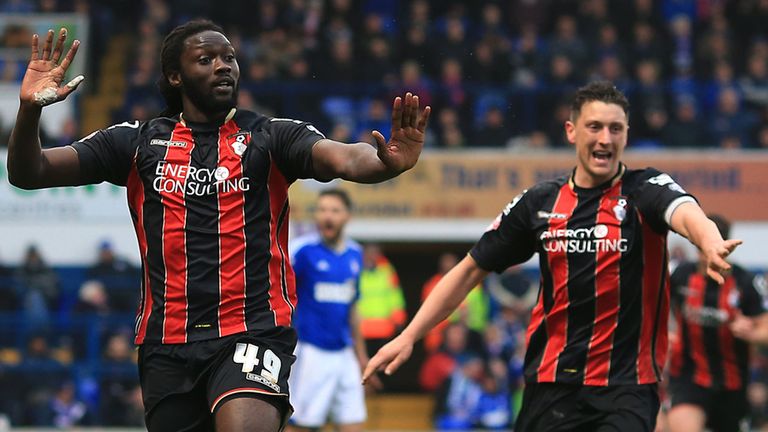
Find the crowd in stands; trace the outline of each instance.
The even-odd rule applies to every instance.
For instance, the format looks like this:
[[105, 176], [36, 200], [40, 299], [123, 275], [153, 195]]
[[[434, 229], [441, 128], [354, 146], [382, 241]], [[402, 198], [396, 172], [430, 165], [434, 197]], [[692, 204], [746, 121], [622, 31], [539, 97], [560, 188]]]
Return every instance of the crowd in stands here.
[[22, 262], [15, 269], [0, 265], [0, 415], [4, 416], [14, 425], [68, 427], [82, 425], [141, 426], [143, 422], [143, 409], [137, 373], [136, 354], [133, 345], [133, 320], [140, 290], [140, 269], [114, 255], [110, 243], [106, 242], [99, 246], [96, 260], [93, 265], [80, 268], [52, 268], [46, 263], [43, 252], [33, 245], [29, 247]]
[[[5, 0], [0, 3], [0, 12], [79, 11], [91, 17], [91, 80], [124, 79], [128, 83], [123, 106], [114, 113], [114, 121], [148, 118], [161, 110], [163, 104], [155, 88], [162, 37], [171, 27], [194, 17], [209, 17], [222, 25], [237, 49], [242, 76], [240, 106], [269, 114], [312, 121], [329, 136], [343, 141], [370, 140], [370, 129], [388, 129], [388, 110], [393, 96], [409, 90], [419, 94], [423, 103], [432, 104], [435, 113], [429, 145], [438, 148], [564, 148], [562, 125], [568, 114], [567, 95], [588, 80], [609, 79], [628, 95], [632, 104], [631, 143], [637, 147], [666, 148], [768, 148], [768, 26], [768, 3], [755, 0], [713, 1], [681, 0], [536, 0], [512, 2], [489, 0], [293, 0], [233, 1], [223, 8], [209, 1], [144, 0], [139, 8], [122, 1], [52, 0]], [[110, 38], [120, 34], [130, 34], [129, 68], [123, 77], [99, 74], [98, 63]], [[5, 28], [4, 42], [25, 45], [28, 37]], [[20, 73], [3, 73], [4, 79], [17, 80]]]

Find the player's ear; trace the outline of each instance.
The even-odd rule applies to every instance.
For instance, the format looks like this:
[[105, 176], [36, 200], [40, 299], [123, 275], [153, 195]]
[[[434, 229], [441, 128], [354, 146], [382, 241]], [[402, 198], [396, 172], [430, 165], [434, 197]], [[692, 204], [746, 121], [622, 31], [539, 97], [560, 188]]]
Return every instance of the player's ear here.
[[170, 72], [166, 77], [169, 83], [172, 87], [177, 88], [181, 86], [181, 77], [179, 72]]
[[576, 128], [574, 122], [570, 120], [569, 120], [565, 122], [564, 126], [566, 134], [567, 141], [571, 144], [575, 144], [575, 130]]

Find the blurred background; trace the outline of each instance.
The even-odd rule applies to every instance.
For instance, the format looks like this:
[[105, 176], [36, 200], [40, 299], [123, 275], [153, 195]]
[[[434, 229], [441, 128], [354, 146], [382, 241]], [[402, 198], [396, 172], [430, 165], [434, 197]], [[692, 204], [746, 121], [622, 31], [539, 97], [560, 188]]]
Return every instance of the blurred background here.
[[[392, 98], [410, 90], [434, 108], [424, 153], [416, 169], [388, 183], [370, 186], [331, 182], [349, 191], [355, 204], [349, 235], [365, 244], [368, 279], [387, 282], [394, 298], [391, 309], [371, 312], [391, 318], [392, 328], [369, 336], [372, 346], [394, 334], [413, 314], [441, 274], [465, 254], [508, 201], [531, 184], [571, 172], [574, 157], [562, 135], [571, 92], [591, 79], [610, 79], [629, 96], [631, 107], [629, 151], [624, 161], [631, 167], [653, 166], [669, 173], [710, 211], [733, 220], [733, 237], [746, 240], [732, 259], [758, 274], [768, 271], [768, 33], [768, 0], [235, 0], [212, 2], [205, 0], [0, 0], [0, 157], [2, 161], [18, 104], [18, 87], [27, 65], [31, 35], [63, 27], [83, 42], [69, 77], [84, 73], [86, 81], [70, 99], [43, 110], [43, 146], [64, 146], [96, 130], [122, 121], [149, 119], [164, 107], [154, 83], [159, 76], [159, 51], [163, 36], [176, 25], [200, 16], [221, 23], [237, 51], [241, 72], [239, 106], [269, 115], [311, 121], [332, 140], [372, 142], [371, 129], [388, 135]], [[0, 427], [143, 427], [142, 412], [133, 345], [133, 315], [138, 301], [140, 261], [123, 189], [109, 185], [24, 192], [8, 185], [4, 162], [0, 167]], [[538, 271], [533, 261], [488, 279], [472, 293], [460, 310], [419, 344], [412, 360], [370, 397], [368, 429], [461, 429], [466, 425], [452, 421], [471, 399], [477, 401], [474, 428], [508, 429], [518, 404], [525, 325], [537, 291]], [[757, 350], [749, 392], [754, 430], [768, 422], [768, 356]], [[312, 202], [324, 184], [301, 180], [292, 187], [292, 236], [312, 229]], [[674, 262], [696, 258], [694, 249], [674, 235], [669, 242]], [[456, 382], [472, 382], [475, 394], [463, 394]]]

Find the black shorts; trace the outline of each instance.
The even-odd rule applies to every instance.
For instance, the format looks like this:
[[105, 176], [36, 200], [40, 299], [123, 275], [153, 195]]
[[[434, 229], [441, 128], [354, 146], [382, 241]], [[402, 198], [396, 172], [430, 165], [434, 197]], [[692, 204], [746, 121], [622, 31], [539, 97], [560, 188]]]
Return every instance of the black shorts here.
[[575, 431], [606, 432], [611, 431], [622, 432], [650, 432], [654, 431], [660, 403], [656, 384], [638, 385], [623, 385], [602, 387], [552, 383], [527, 383], [524, 390], [522, 406], [514, 430], [518, 432]]
[[261, 399], [275, 406], [287, 421], [292, 411], [288, 397], [288, 379], [291, 367], [295, 360], [293, 353], [296, 343], [296, 331], [285, 326], [263, 331], [250, 331], [217, 339], [170, 345], [144, 343], [139, 349], [139, 373], [148, 430], [170, 429], [177, 430], [213, 430], [213, 415], [223, 401], [237, 397], [252, 397]]
[[668, 389], [672, 407], [682, 404], [691, 404], [701, 407], [706, 414], [707, 424], [714, 432], [737, 431], [743, 430], [742, 426], [749, 412], [749, 406], [745, 390], [718, 390], [702, 387], [684, 379], [676, 379], [672, 378], [669, 383]]

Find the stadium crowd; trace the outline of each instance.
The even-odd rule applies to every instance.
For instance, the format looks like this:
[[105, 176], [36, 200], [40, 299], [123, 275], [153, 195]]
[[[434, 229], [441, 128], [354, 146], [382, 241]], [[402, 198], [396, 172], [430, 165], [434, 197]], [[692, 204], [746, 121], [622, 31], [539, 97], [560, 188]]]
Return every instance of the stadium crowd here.
[[[630, 139], [633, 147], [768, 148], [768, 31], [763, 24], [768, 18], [768, 5], [763, 1], [669, 1], [547, 0], [512, 2], [491, 1], [277, 0], [233, 2], [223, 9], [205, 1], [145, 0], [140, 8], [124, 1], [8, 0], [0, 3], [0, 13], [64, 12], [79, 11], [90, 16], [92, 45], [88, 48], [94, 60], [103, 56], [112, 36], [130, 34], [129, 67], [124, 76], [101, 75], [96, 62], [88, 67], [88, 80], [126, 80], [125, 100], [113, 119], [146, 118], [162, 110], [162, 100], [156, 91], [161, 36], [172, 27], [191, 18], [204, 15], [222, 24], [234, 43], [243, 72], [240, 106], [283, 116], [306, 119], [340, 140], [369, 139], [368, 132], [387, 122], [387, 102], [406, 88], [420, 95], [422, 102], [432, 105], [436, 114], [429, 145], [438, 148], [545, 148], [565, 146], [561, 126], [568, 113], [566, 96], [586, 81], [601, 78], [611, 80], [630, 97], [633, 115]], [[29, 36], [24, 29], [9, 25], [2, 36], [4, 46], [26, 46]], [[25, 65], [3, 64], [2, 80], [20, 80]], [[77, 137], [76, 132], [68, 132], [66, 138]], [[53, 146], [67, 140], [51, 140]]]
[[[46, 0], [1, 0], [0, 13], [80, 12], [88, 15], [91, 23], [89, 81], [121, 79], [127, 84], [123, 102], [112, 119], [148, 119], [163, 108], [154, 82], [159, 75], [159, 50], [163, 33], [192, 17], [205, 16], [223, 24], [237, 49], [242, 75], [239, 106], [268, 114], [309, 120], [334, 139], [371, 141], [370, 130], [388, 130], [388, 101], [407, 90], [416, 94], [436, 111], [427, 146], [439, 149], [501, 148], [535, 150], [566, 147], [561, 126], [568, 116], [567, 95], [589, 79], [610, 79], [629, 96], [632, 107], [630, 146], [649, 148], [768, 148], [768, 26], [768, 1], [537, 0], [521, 1], [290, 0], [232, 1], [224, 8], [205, 0], [144, 0], [139, 7], [128, 1]], [[138, 270], [112, 253], [109, 243], [103, 243], [92, 266], [81, 269], [53, 269], [45, 263], [45, 252], [31, 246], [20, 267], [0, 267], [0, 409], [15, 425], [142, 425], [143, 419], [132, 340], [133, 316], [139, 284]], [[509, 429], [519, 402], [526, 321], [535, 295], [535, 276], [517, 269], [486, 281], [455, 316], [425, 343], [417, 390], [435, 393], [434, 425], [441, 429]], [[749, 386], [752, 426], [756, 429], [768, 424], [768, 354], [753, 356], [753, 381]], [[130, 35], [129, 67], [123, 76], [105, 75], [96, 62], [108, 49], [111, 36]], [[4, 47], [26, 47], [30, 38], [25, 27], [6, 26], [0, 38]], [[75, 118], [64, 131], [48, 132], [47, 146], [66, 145], [80, 135]], [[0, 79], [7, 82], [19, 81], [27, 64], [1, 60]], [[6, 144], [10, 125], [2, 125], [0, 145]], [[421, 290], [421, 286], [403, 286], [403, 290]]]

